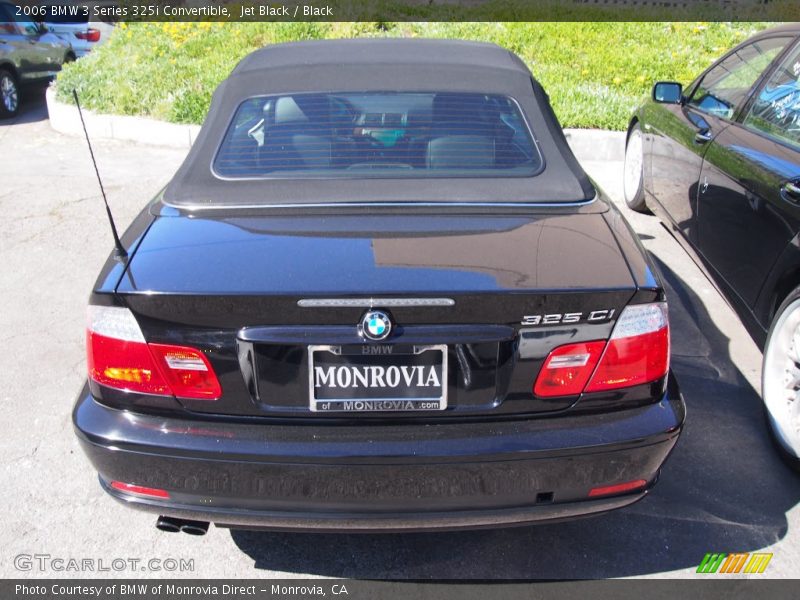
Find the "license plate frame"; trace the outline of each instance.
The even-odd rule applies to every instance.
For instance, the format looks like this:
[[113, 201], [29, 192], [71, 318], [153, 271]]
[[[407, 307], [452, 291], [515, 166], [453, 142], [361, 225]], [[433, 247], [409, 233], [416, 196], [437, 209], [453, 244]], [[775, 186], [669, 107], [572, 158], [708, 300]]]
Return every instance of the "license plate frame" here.
[[[425, 345], [411, 345], [407, 347], [410, 351], [404, 351], [388, 354], [372, 353], [376, 345], [352, 346], [322, 345], [308, 345], [308, 388], [309, 408], [311, 412], [349, 414], [393, 412], [439, 412], [447, 409], [448, 391], [448, 348], [446, 344], [429, 344]], [[351, 354], [375, 359], [374, 366], [393, 366], [390, 359], [395, 356], [420, 355], [427, 352], [439, 352], [441, 357], [441, 372], [440, 376], [441, 394], [437, 396], [425, 397], [383, 397], [316, 398], [315, 363], [314, 355], [318, 352], [326, 352], [339, 356]], [[352, 352], [354, 348], [370, 348], [371, 352], [359, 354]], [[396, 345], [393, 349], [404, 348]], [[348, 351], [343, 353], [343, 347]], [[383, 362], [378, 361], [382, 358]]]

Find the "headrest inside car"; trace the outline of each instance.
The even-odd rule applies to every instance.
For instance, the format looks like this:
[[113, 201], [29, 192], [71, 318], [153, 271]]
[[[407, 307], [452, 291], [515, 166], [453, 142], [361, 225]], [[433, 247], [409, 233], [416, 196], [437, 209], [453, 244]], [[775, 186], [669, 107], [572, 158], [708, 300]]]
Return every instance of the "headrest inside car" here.
[[432, 169], [485, 168], [493, 168], [495, 160], [495, 143], [492, 137], [478, 135], [453, 135], [437, 137], [430, 141], [428, 145], [427, 160], [428, 167]]

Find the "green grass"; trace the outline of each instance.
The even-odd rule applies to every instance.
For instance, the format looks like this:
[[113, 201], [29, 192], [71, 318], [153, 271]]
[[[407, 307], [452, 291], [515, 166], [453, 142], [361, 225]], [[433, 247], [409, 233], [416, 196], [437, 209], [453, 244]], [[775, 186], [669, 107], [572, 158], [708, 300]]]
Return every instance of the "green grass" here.
[[691, 81], [701, 70], [730, 47], [768, 25], [757, 23], [620, 23], [596, 22], [496, 23], [142, 23], [119, 26], [109, 41], [89, 56], [66, 66], [57, 81], [58, 97], [69, 102], [72, 88], [77, 88], [85, 107], [108, 113], [143, 115], [178, 123], [202, 123], [214, 90], [243, 56], [267, 44], [306, 39], [392, 36], [471, 39], [494, 42], [519, 54], [545, 88], [563, 127], [624, 129], [633, 108], [642, 100], [655, 80]]

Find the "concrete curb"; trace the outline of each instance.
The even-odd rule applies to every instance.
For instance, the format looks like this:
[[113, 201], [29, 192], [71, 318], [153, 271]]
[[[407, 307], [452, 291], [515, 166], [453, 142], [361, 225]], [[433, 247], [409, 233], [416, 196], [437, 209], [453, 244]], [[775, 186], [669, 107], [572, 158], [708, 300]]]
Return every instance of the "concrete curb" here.
[[[87, 129], [92, 139], [112, 139], [137, 142], [152, 145], [189, 149], [194, 142], [200, 129], [198, 125], [179, 125], [141, 117], [99, 114], [84, 108], [83, 113]], [[46, 90], [46, 100], [51, 127], [58, 132], [69, 135], [78, 135], [83, 133], [79, 115], [75, 106], [58, 101], [55, 96], [55, 90], [51, 87]]]
[[611, 131], [595, 129], [565, 129], [565, 135], [574, 154], [579, 161], [624, 161], [626, 133], [619, 131]]
[[[100, 114], [84, 109], [84, 116], [91, 139], [112, 139], [137, 142], [145, 144], [189, 149], [194, 142], [200, 129], [199, 125], [179, 125], [148, 118]], [[572, 149], [579, 161], [620, 161], [624, 159], [625, 136], [624, 132], [589, 129], [566, 129], [565, 134]], [[47, 89], [46, 98], [51, 127], [61, 133], [71, 135], [83, 134], [79, 116], [74, 106], [57, 101], [53, 87]]]

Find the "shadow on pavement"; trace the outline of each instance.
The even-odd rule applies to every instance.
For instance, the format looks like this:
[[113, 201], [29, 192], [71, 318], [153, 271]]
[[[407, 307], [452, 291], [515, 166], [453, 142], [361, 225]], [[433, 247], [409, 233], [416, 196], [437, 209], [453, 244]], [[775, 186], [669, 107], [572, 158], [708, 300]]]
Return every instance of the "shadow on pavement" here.
[[49, 119], [45, 96], [47, 85], [35, 85], [23, 89], [21, 95], [21, 100], [20, 109], [16, 117], [8, 119], [0, 119], [0, 128], [11, 125], [33, 123]]
[[597, 578], [634, 576], [697, 567], [706, 552], [755, 551], [781, 539], [787, 532], [786, 512], [800, 500], [800, 479], [781, 462], [769, 441], [761, 410], [761, 399], [729, 358], [729, 340], [713, 323], [703, 303], [675, 272], [655, 257], [669, 292], [673, 347], [673, 367], [687, 402], [688, 414], [685, 431], [651, 495], [634, 506], [600, 516], [563, 523], [510, 529], [428, 534], [304, 534], [231, 531], [235, 545], [254, 560], [256, 568], [337, 577], [364, 578], [499, 578]]

